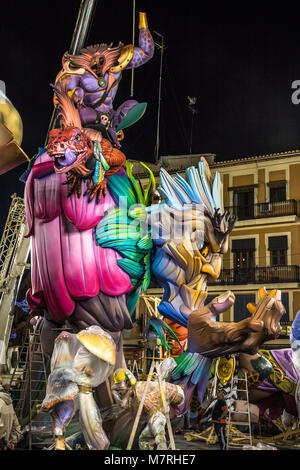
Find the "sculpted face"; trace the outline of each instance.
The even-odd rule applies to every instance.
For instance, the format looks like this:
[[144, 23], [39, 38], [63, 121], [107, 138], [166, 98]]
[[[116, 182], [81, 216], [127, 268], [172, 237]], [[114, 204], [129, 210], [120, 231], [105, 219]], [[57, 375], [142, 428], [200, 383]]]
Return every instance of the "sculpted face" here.
[[219, 278], [221, 272], [222, 262], [222, 255], [228, 252], [228, 243], [229, 235], [235, 223], [235, 218], [233, 217], [227, 212], [221, 215], [217, 210], [213, 217], [206, 213], [204, 216], [204, 244], [201, 252], [202, 263], [201, 272], [206, 274], [208, 276], [207, 280], [211, 281], [216, 280]]
[[109, 120], [107, 115], [102, 115], [100, 119], [101, 124], [103, 124], [105, 126], [108, 124]]
[[[154, 242], [157, 246], [152, 267], [154, 274], [161, 284], [168, 287], [169, 301], [165, 298], [164, 302], [168, 310], [175, 310], [187, 315], [204, 304], [207, 294], [207, 282], [218, 279], [221, 271], [222, 255], [228, 250], [228, 237], [235, 220], [227, 213], [220, 215], [217, 210], [214, 215], [205, 213], [200, 205], [195, 204], [185, 207], [182, 211], [172, 208], [167, 209], [166, 205], [158, 204], [157, 209], [158, 215], [154, 221], [155, 208], [152, 209], [153, 221], [151, 225], [157, 229], [151, 232], [155, 235]], [[183, 228], [177, 232], [176, 227]]]
[[97, 76], [101, 76], [103, 75], [103, 71], [102, 71], [104, 63], [104, 57], [99, 53], [94, 56], [91, 62], [91, 69], [95, 72]]
[[54, 168], [57, 173], [65, 173], [71, 170], [71, 169], [79, 166], [85, 162], [88, 156], [92, 151], [92, 143], [88, 137], [79, 128], [73, 127], [62, 129], [54, 129], [50, 131], [47, 149], [48, 155], [54, 159]]
[[[184, 316], [203, 306], [207, 295], [207, 282], [215, 280], [220, 276], [222, 255], [228, 251], [228, 237], [235, 224], [235, 218], [223, 209], [222, 186], [218, 172], [213, 180], [205, 162], [201, 160], [197, 168], [191, 167], [186, 170], [185, 179], [179, 175], [171, 177], [163, 168], [160, 173], [161, 185], [158, 189], [165, 202], [163, 206], [158, 204], [158, 209], [161, 213], [161, 218], [155, 223], [159, 228], [160, 239], [153, 238], [158, 249], [155, 254], [152, 270], [160, 283], [164, 286], [168, 286], [165, 296], [160, 308], [164, 308], [166, 314], [169, 318], [178, 316], [178, 312]], [[176, 226], [182, 229], [182, 234], [177, 235]], [[223, 303], [230, 303], [231, 299], [226, 298]], [[170, 215], [165, 221], [168, 207]], [[170, 231], [170, 226], [176, 227]]]

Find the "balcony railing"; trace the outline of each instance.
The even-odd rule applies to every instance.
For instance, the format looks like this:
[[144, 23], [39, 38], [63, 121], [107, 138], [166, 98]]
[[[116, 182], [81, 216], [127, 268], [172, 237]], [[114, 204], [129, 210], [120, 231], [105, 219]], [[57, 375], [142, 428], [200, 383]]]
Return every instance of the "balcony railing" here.
[[239, 270], [235, 269], [222, 269], [219, 279], [213, 282], [209, 282], [209, 284], [218, 285], [231, 285], [254, 284], [263, 284], [283, 282], [283, 283], [290, 282], [299, 282], [300, 280], [299, 266], [293, 265], [290, 266], [286, 265], [281, 265], [283, 266], [258, 267]]
[[256, 219], [270, 217], [279, 217], [291, 215], [297, 215], [297, 200], [286, 200], [288, 201], [274, 202], [270, 202], [254, 204], [247, 206], [236, 206], [226, 207], [226, 209], [232, 214], [238, 217], [239, 220], [243, 220]]

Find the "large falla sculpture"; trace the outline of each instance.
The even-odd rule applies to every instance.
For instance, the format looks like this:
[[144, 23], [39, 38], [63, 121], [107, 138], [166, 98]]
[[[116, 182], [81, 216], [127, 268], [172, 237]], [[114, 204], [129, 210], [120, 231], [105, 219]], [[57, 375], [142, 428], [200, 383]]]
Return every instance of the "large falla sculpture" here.
[[[26, 297], [32, 314], [42, 316], [41, 336], [45, 353], [53, 357], [51, 375], [43, 408], [49, 411], [55, 424], [57, 448], [64, 448], [64, 430], [75, 411], [80, 408], [83, 431], [90, 449], [105, 449], [110, 443], [102, 428], [100, 413], [92, 397], [92, 388], [101, 386], [113, 371], [123, 367], [122, 330], [132, 328], [132, 315], [141, 292], [147, 289], [152, 275], [165, 291], [159, 310], [174, 328], [178, 325], [187, 328], [188, 348], [177, 360], [177, 367], [172, 371], [173, 382], [184, 384], [187, 400], [196, 387], [202, 399], [214, 357], [241, 351], [254, 354], [265, 340], [277, 337], [280, 331], [280, 318], [284, 312], [279, 291], [262, 292], [260, 303], [252, 307], [252, 316], [238, 323], [228, 324], [214, 321], [214, 317], [227, 310], [235, 302], [232, 292], [224, 293], [205, 306], [208, 280], [219, 278], [221, 267], [221, 258], [228, 248], [228, 238], [236, 220], [223, 207], [222, 183], [217, 171], [213, 179], [206, 161], [203, 157], [197, 167], [187, 168], [185, 178], [179, 175], [172, 177], [162, 168], [160, 175], [161, 204], [151, 205], [151, 193], [155, 179], [149, 169], [149, 184], [144, 190], [132, 176], [132, 169], [120, 147], [124, 129], [141, 118], [146, 106], [130, 99], [114, 111], [113, 102], [123, 70], [142, 65], [154, 55], [154, 45], [145, 14], [140, 15], [139, 47], [118, 45], [114, 47], [103, 44], [85, 48], [76, 56], [64, 54], [63, 67], [54, 84], [54, 103], [60, 113], [57, 128], [51, 130], [47, 146], [32, 159], [24, 176], [26, 214], [31, 242], [32, 286]], [[59, 350], [68, 356], [68, 365], [61, 371]], [[92, 434], [89, 423], [95, 421], [96, 432]]]

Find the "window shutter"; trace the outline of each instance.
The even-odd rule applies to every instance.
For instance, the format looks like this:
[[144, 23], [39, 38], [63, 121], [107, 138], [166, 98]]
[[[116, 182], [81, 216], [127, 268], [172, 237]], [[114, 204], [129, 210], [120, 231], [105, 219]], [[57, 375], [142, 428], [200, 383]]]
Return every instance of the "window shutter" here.
[[271, 251], [282, 250], [287, 250], [288, 247], [287, 236], [272, 236], [274, 237], [269, 237], [269, 245], [268, 249]]
[[232, 252], [249, 251], [255, 251], [255, 239], [235, 239], [237, 240], [232, 240], [232, 246], [231, 250]]

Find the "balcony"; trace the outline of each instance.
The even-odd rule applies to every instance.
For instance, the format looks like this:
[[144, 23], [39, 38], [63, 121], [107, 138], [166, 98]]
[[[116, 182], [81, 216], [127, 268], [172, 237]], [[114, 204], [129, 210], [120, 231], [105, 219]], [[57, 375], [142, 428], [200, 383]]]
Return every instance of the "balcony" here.
[[225, 209], [238, 218], [238, 220], [245, 220], [275, 217], [279, 217], [293, 215], [297, 215], [297, 201], [292, 199], [292, 200], [283, 201], [279, 202], [270, 202], [254, 204], [250, 206], [236, 206], [226, 207]]
[[284, 265], [280, 266], [262, 267], [249, 268], [244, 270], [230, 269], [222, 269], [219, 279], [213, 282], [209, 282], [210, 285], [233, 285], [256, 284], [281, 283], [298, 282], [300, 281], [299, 266], [293, 265]]

